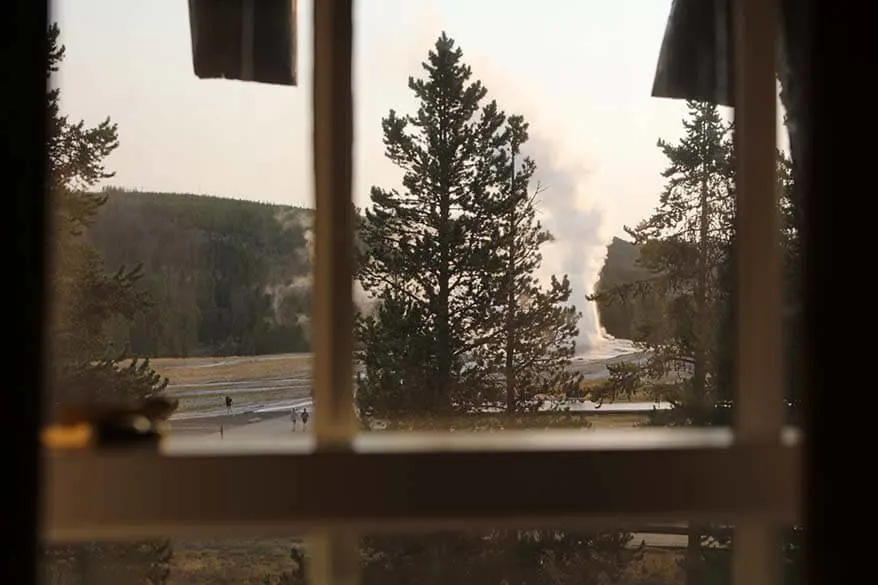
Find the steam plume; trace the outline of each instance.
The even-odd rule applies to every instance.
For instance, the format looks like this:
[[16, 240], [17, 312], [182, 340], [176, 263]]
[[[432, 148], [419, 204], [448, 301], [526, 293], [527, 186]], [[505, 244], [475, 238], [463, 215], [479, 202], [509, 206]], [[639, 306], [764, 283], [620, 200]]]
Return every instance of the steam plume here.
[[582, 137], [570, 136], [563, 122], [548, 119], [553, 104], [550, 96], [536, 96], [533, 91], [512, 80], [486, 60], [474, 59], [473, 64], [474, 76], [483, 80], [489, 92], [489, 99], [495, 99], [508, 114], [521, 114], [529, 124], [529, 140], [522, 148], [524, 154], [532, 158], [537, 166], [532, 189], [539, 184], [542, 190], [536, 202], [539, 219], [556, 239], [543, 247], [542, 277], [545, 281], [552, 275], [569, 277], [572, 290], [571, 302], [582, 314], [577, 341], [577, 352], [593, 348], [608, 338], [600, 323], [596, 303], [585, 300], [586, 296], [593, 293], [612, 235], [607, 227], [606, 214], [600, 194], [593, 191]]
[[603, 210], [594, 203], [595, 198], [589, 198], [587, 172], [584, 166], [573, 163], [565, 163], [558, 153], [557, 148], [541, 135], [531, 131], [531, 138], [523, 150], [538, 164], [535, 178], [543, 190], [538, 197], [537, 204], [541, 222], [553, 235], [555, 240], [544, 247], [543, 276], [568, 274], [573, 291], [571, 301], [582, 314], [577, 342], [578, 350], [591, 348], [600, 343], [606, 336], [600, 324], [596, 303], [585, 300], [587, 295], [592, 294], [607, 253], [608, 238]]

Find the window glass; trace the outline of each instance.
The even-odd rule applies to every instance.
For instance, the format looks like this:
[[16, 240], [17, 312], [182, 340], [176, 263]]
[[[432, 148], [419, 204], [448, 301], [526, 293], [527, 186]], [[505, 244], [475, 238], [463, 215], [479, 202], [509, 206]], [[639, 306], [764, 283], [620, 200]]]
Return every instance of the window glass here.
[[[196, 434], [221, 440], [254, 425], [282, 426], [284, 432], [308, 432], [313, 423], [310, 345], [312, 249], [314, 212], [311, 141], [310, 67], [299, 67], [298, 86], [199, 78], [194, 73], [188, 3], [162, 1], [141, 6], [102, 0], [52, 4], [50, 89], [51, 129], [49, 140], [53, 255], [49, 340], [51, 348], [47, 411], [50, 421], [80, 419], [92, 410], [148, 398], [154, 402], [142, 412], [178, 436]], [[310, 63], [310, 25], [297, 28], [298, 63]], [[213, 27], [204, 13], [200, 31]]]
[[[412, 3], [390, 0], [358, 4], [355, 61], [356, 130], [354, 198], [359, 210], [355, 398], [363, 429], [493, 430], [515, 428], [629, 428], [642, 425], [709, 426], [731, 425], [736, 361], [736, 176], [733, 113], [722, 90], [690, 83], [661, 94], [659, 80], [671, 65], [665, 49], [671, 35], [700, 36], [669, 25], [671, 2], [561, 3], [540, 6], [444, 1]], [[778, 181], [784, 185], [783, 210], [793, 210], [788, 149], [778, 151]], [[716, 78], [727, 64], [712, 47], [704, 62]], [[792, 266], [797, 231], [784, 230], [784, 243]]]

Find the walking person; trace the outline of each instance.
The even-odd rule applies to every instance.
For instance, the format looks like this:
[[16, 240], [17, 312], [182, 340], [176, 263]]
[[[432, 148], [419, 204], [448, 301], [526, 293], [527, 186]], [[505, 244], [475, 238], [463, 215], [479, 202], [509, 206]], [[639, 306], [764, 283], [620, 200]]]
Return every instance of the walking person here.
[[291, 408], [291, 416], [290, 416], [292, 423], [292, 429], [294, 433], [296, 430], [298, 415], [297, 417], [297, 412], [295, 408]]
[[310, 416], [307, 410], [307, 408], [304, 408], [302, 414], [301, 412], [301, 417], [303, 425], [303, 430], [306, 430], [309, 417]]
[[227, 414], [231, 414], [232, 399], [230, 396], [226, 396], [225, 399], [225, 403], [227, 410]]

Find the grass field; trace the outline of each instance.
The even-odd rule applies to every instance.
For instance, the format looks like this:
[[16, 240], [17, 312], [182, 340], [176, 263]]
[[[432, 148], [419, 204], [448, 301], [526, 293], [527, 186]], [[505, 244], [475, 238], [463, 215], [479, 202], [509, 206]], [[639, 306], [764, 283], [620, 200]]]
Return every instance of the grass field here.
[[292, 570], [294, 566], [290, 556], [291, 539], [234, 539], [212, 540], [183, 540], [174, 542], [170, 577], [168, 585], [234, 585], [242, 584], [263, 585], [265, 576], [275, 577], [281, 573]]
[[592, 415], [587, 418], [593, 429], [610, 429], [633, 428], [642, 424], [646, 423], [648, 419], [647, 415], [641, 414], [621, 414]]
[[307, 375], [311, 370], [311, 354], [284, 354], [283, 355], [205, 358], [161, 358], [150, 360], [153, 366], [160, 375], [168, 378], [171, 385], [194, 384], [207, 384], [211, 383], [274, 379]]
[[245, 409], [308, 396], [311, 391], [311, 354], [284, 354], [259, 356], [238, 356], [214, 358], [163, 358], [151, 360], [151, 364], [160, 375], [168, 379], [167, 395], [179, 399], [177, 415], [206, 414], [222, 410], [224, 396], [233, 395], [235, 407]]
[[[312, 356], [308, 353], [258, 356], [238, 356], [207, 358], [163, 358], [152, 360], [152, 364], [158, 372], [169, 380], [168, 395], [179, 399], [178, 414], [210, 413], [222, 408], [224, 395], [234, 395], [234, 405], [241, 408], [257, 407], [281, 401], [301, 398], [310, 395]], [[600, 415], [586, 417], [593, 428], [628, 428], [644, 421], [646, 417], [636, 414]], [[537, 417], [532, 420], [517, 422], [505, 420], [500, 426], [507, 428], [542, 428], [548, 422], [546, 418]], [[585, 416], [581, 414], [557, 418], [550, 426], [581, 427]], [[487, 428], [498, 428], [497, 421], [487, 421], [483, 424], [470, 420], [462, 425], [450, 425], [458, 429], [481, 425]], [[586, 391], [603, 383], [603, 380], [590, 380], [582, 383], [582, 389]], [[619, 401], [648, 401], [647, 396], [634, 395]], [[412, 422], [409, 428], [424, 426]]]
[[[265, 585], [265, 578], [269, 577], [268, 583], [275, 583], [278, 574], [294, 569], [289, 553], [292, 539], [230, 539], [220, 540], [175, 541], [169, 585]], [[676, 585], [684, 583], [683, 574], [679, 564], [681, 553], [674, 550], [648, 549], [641, 559], [630, 564], [619, 582], [628, 585]]]
[[[189, 384], [200, 384], [237, 381], [274, 379], [294, 376], [299, 377], [310, 373], [312, 365], [312, 354], [280, 354], [278, 355], [217, 357], [213, 358], [156, 358], [151, 360], [152, 365], [161, 376], [167, 377], [172, 385]], [[583, 381], [580, 388], [587, 390], [602, 384], [604, 379]]]
[[[151, 364], [161, 376], [168, 378], [170, 386], [200, 385], [273, 380], [288, 378], [305, 379], [310, 377], [312, 362], [312, 354], [283, 354], [260, 356], [236, 356], [216, 358], [159, 358], [151, 360]], [[582, 391], [587, 391], [600, 385], [605, 381], [599, 379], [586, 381], [581, 384]], [[625, 399], [633, 401], [648, 400], [647, 396], [636, 395]]]

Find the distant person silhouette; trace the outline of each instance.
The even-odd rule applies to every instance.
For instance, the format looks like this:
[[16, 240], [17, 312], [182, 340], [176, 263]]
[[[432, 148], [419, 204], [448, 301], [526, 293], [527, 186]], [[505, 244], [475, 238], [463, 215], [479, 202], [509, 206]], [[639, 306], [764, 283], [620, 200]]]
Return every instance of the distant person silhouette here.
[[301, 416], [303, 424], [303, 430], [307, 427], [307, 423], [309, 419], [309, 414], [307, 410], [307, 408], [304, 408], [302, 414], [301, 412]]
[[291, 419], [293, 427], [293, 431], [295, 432], [297, 424], [297, 418], [298, 418], [296, 409], [294, 408], [292, 409], [291, 410]]
[[227, 409], [227, 413], [231, 414], [232, 399], [230, 396], [226, 396], [225, 399], [225, 404]]

